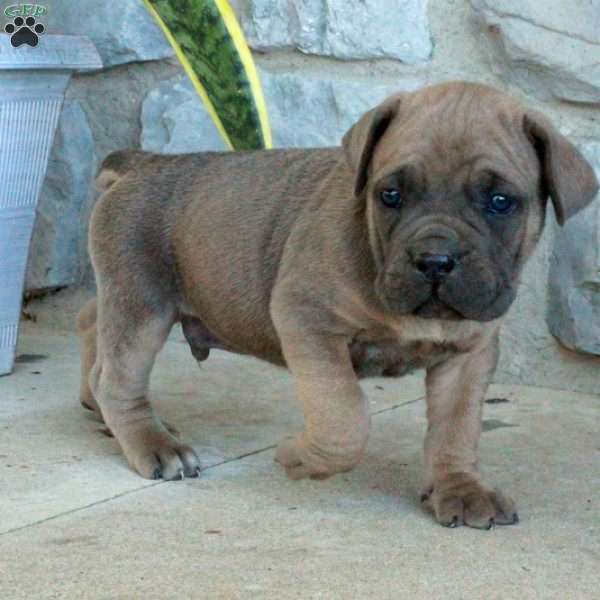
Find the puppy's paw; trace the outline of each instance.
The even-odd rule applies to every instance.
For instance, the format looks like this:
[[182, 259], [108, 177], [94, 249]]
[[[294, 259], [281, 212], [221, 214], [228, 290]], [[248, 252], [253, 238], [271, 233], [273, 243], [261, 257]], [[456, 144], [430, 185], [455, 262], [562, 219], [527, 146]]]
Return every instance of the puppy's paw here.
[[325, 479], [337, 473], [349, 471], [355, 466], [358, 460], [351, 457], [334, 456], [326, 451], [320, 450], [305, 442], [303, 434], [299, 434], [285, 439], [277, 446], [275, 461], [281, 464], [286, 470], [287, 475], [290, 479], [295, 480], [309, 477], [318, 480]]
[[433, 489], [426, 492], [421, 496], [422, 500], [430, 502], [439, 523], [447, 527], [456, 527], [464, 525], [480, 529], [490, 529], [497, 525], [510, 525], [518, 523], [519, 519], [513, 500], [503, 494], [499, 490], [487, 488], [474, 475], [466, 473], [453, 473], [437, 480], [433, 485]]
[[197, 477], [201, 469], [199, 458], [191, 446], [183, 444], [161, 423], [156, 418], [153, 422], [126, 432], [121, 429], [116, 437], [121, 445], [130, 465], [143, 477], [150, 479], [181, 480], [187, 477]]

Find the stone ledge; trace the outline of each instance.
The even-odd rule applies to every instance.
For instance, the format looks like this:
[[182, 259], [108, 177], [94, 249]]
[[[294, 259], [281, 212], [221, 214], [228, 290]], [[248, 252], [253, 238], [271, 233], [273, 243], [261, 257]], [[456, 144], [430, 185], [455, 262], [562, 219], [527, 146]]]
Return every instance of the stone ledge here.
[[[547, 322], [552, 334], [570, 349], [600, 356], [600, 193], [594, 202], [583, 211], [568, 221], [563, 228], [555, 225], [553, 250], [551, 256], [549, 281]], [[600, 178], [600, 142], [580, 143], [581, 150], [594, 166], [598, 177]]]
[[[338, 145], [343, 135], [358, 119], [363, 113], [394, 92], [415, 90], [425, 82], [416, 78], [397, 79], [394, 84], [377, 84], [365, 85], [365, 81], [342, 80], [324, 73], [319, 76], [309, 76], [301, 71], [273, 72], [258, 68], [269, 112], [275, 147], [309, 147]], [[193, 87], [184, 75], [163, 82], [148, 94], [144, 102], [142, 114], [142, 149], [164, 153], [193, 152], [211, 150], [224, 150], [225, 146]]]
[[249, 4], [240, 9], [240, 20], [253, 49], [261, 51], [292, 47], [308, 54], [331, 56], [344, 60], [355, 59], [392, 58], [410, 64], [426, 61], [431, 57], [432, 46], [427, 15], [427, 0], [363, 0], [359, 2], [348, 2], [344, 0], [312, 0], [308, 2], [296, 0], [250, 0]]
[[505, 76], [528, 92], [545, 98], [550, 97], [577, 102], [600, 103], [600, 65], [590, 57], [600, 56], [600, 4], [594, 1], [569, 3], [562, 0], [549, 0], [545, 2], [534, 0], [469, 0], [475, 11], [487, 26], [487, 30], [492, 46], [492, 66], [498, 66], [496, 61], [503, 58], [507, 65]]

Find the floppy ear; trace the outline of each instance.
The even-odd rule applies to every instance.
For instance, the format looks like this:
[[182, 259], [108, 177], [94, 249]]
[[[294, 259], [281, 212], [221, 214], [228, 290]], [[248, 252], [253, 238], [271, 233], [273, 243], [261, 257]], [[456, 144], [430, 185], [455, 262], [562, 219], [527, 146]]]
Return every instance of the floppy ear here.
[[396, 94], [362, 116], [358, 122], [344, 135], [342, 142], [348, 163], [356, 174], [354, 192], [357, 197], [362, 193], [366, 185], [368, 177], [368, 170], [375, 147], [396, 114], [400, 100], [401, 94]]
[[538, 154], [542, 169], [542, 174], [545, 192], [551, 197], [558, 222], [561, 226], [572, 216], [584, 208], [591, 202], [598, 191], [599, 185], [593, 169], [573, 144], [557, 131], [543, 115], [533, 111], [526, 114], [524, 118], [524, 127]]

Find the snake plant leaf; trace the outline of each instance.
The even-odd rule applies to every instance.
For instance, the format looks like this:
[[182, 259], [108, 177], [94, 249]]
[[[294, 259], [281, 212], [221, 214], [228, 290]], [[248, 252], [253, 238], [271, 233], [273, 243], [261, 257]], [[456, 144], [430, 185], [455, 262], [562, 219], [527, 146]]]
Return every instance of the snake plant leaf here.
[[267, 110], [257, 72], [250, 52], [238, 22], [228, 0], [144, 0], [145, 5], [161, 27], [200, 96], [215, 124], [229, 148], [238, 150], [268, 148], [272, 147], [272, 141]]

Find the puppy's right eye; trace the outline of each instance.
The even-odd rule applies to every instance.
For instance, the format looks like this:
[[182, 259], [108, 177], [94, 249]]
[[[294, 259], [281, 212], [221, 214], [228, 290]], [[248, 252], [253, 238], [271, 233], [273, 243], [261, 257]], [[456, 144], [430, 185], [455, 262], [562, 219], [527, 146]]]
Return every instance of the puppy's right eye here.
[[396, 189], [386, 189], [380, 192], [380, 198], [383, 204], [388, 207], [393, 208], [399, 208], [402, 203], [402, 197], [400, 191]]
[[507, 215], [513, 212], [516, 203], [514, 199], [506, 195], [498, 193], [489, 194], [485, 208], [486, 212], [491, 215]]

